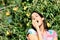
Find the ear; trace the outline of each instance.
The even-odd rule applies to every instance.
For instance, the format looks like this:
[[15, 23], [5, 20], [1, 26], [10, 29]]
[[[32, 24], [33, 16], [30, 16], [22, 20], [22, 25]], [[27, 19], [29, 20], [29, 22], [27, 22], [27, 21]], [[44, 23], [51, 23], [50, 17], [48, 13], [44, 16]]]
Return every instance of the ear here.
[[44, 20], [44, 18], [41, 19]]

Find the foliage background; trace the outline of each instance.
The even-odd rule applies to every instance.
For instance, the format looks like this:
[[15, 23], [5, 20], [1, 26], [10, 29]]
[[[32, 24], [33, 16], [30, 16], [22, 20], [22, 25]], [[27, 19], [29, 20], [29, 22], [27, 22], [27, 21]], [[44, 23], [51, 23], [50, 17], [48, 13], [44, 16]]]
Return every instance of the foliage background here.
[[26, 37], [27, 31], [30, 27], [31, 29], [31, 19], [30, 18], [31, 12], [36, 11], [41, 12], [39, 13], [43, 14], [46, 19], [46, 20], [48, 27], [56, 31], [58, 35], [58, 39], [60, 39], [60, 0], [0, 0], [0, 40], [26, 40]]

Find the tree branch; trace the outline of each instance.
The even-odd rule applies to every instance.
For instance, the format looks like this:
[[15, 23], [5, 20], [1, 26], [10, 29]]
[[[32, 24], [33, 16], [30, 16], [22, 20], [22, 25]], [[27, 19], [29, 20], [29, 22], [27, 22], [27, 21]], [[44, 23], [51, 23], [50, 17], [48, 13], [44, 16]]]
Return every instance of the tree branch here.
[[17, 5], [10, 5], [8, 6], [7, 6], [0, 8], [0, 12], [1, 11], [7, 8], [12, 7]]

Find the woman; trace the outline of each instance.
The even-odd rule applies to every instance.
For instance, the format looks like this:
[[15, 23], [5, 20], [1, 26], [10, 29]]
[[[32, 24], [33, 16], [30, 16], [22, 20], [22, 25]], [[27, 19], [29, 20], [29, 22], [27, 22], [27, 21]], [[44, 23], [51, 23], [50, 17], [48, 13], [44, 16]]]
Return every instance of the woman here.
[[31, 16], [32, 22], [32, 29], [29, 29], [28, 31], [27, 40], [58, 40], [57, 35], [57, 33], [53, 30], [49, 30], [45, 21], [45, 19], [42, 14], [38, 13], [39, 12], [34, 11]]

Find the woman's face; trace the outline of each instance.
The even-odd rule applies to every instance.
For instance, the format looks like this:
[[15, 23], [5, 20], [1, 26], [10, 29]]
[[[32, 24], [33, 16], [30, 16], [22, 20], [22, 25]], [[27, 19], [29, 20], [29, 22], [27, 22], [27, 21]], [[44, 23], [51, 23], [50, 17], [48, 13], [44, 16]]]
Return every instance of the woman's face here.
[[43, 20], [39, 15], [39, 14], [34, 12], [32, 15], [32, 24], [34, 27], [36, 21], [40, 26], [43, 22]]

